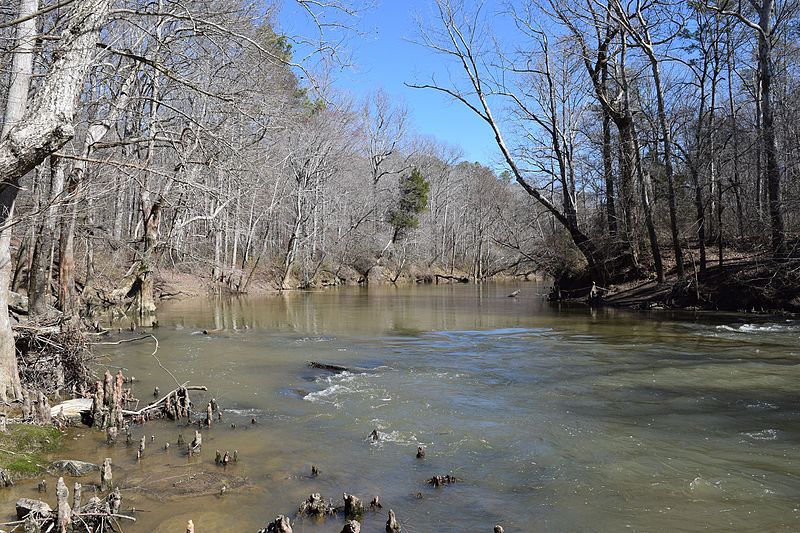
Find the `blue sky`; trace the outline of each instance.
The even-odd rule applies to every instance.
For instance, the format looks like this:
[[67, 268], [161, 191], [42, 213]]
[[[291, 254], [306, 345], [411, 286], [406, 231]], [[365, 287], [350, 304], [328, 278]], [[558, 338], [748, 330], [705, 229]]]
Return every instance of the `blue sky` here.
[[[346, 45], [351, 52], [354, 66], [345, 71], [337, 72], [334, 85], [361, 97], [379, 88], [406, 105], [409, 109], [412, 127], [419, 133], [432, 136], [461, 148], [467, 161], [476, 161], [492, 166], [497, 160], [498, 151], [488, 125], [461, 104], [450, 100], [446, 95], [427, 89], [408, 88], [405, 83], [430, 81], [431, 74], [438, 73], [438, 80], [446, 75], [444, 58], [421, 46], [410, 42], [417, 36], [416, 17], [420, 16], [425, 20], [432, 20], [433, 0], [377, 0], [375, 8], [359, 16], [357, 23], [361, 35], [350, 38]], [[301, 17], [296, 4], [286, 1], [278, 20], [280, 30], [290, 34], [308, 34], [310, 27], [307, 18]]]

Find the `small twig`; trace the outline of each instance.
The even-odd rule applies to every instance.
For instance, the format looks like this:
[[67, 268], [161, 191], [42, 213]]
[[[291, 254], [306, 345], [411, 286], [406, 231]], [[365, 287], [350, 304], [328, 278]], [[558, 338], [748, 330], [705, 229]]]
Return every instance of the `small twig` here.
[[155, 341], [155, 348], [151, 355], [158, 363], [160, 367], [170, 375], [173, 379], [178, 387], [181, 388], [181, 384], [174, 375], [174, 374], [165, 367], [163, 365], [156, 355], [159, 347], [159, 341], [153, 334], [148, 335]]
[[147, 339], [151, 337], [156, 338], [151, 335], [145, 335], [136, 338], [128, 339], [123, 339], [118, 341], [100, 342], [95, 342], [89, 344], [93, 345], [115, 345]]

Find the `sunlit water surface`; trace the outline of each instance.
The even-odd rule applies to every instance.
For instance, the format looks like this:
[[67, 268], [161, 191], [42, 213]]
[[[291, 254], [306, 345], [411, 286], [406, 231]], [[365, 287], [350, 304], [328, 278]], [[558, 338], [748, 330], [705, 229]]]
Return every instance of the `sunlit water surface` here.
[[[123, 510], [136, 509], [137, 524], [124, 526], [125, 531], [182, 531], [191, 517], [199, 531], [255, 531], [278, 514], [292, 514], [311, 491], [336, 500], [346, 491], [367, 501], [379, 494], [384, 510], [364, 516], [363, 533], [383, 533], [387, 508], [394, 508], [405, 532], [480, 532], [502, 523], [506, 531], [800, 531], [800, 404], [798, 400], [800, 324], [779, 319], [766, 321], [738, 316], [717, 317], [555, 307], [542, 300], [543, 286], [524, 284], [358, 288], [236, 299], [198, 299], [165, 304], [159, 314], [159, 359], [179, 380], [209, 386], [210, 394], [194, 393], [199, 411], [213, 394], [225, 410], [224, 422], [204, 432], [204, 452], [191, 460], [174, 445], [179, 432], [190, 440], [193, 432], [184, 425], [159, 420], [133, 429], [134, 438], [155, 435], [143, 459], [136, 463], [136, 446], [105, 446], [102, 435], [85, 428], [61, 455], [98, 462], [110, 456], [115, 464], [115, 480], [126, 490]], [[148, 481], [203, 470], [215, 471], [214, 450], [238, 450], [240, 459], [227, 473], [246, 479], [247, 485], [216, 496], [175, 497], [148, 489]], [[97, 347], [113, 372], [118, 366], [138, 379], [134, 394], [148, 402], [156, 385], [166, 392], [175, 384], [150, 356], [152, 342]], [[298, 519], [294, 532], [340, 532], [341, 518], [321, 524]], [[368, 369], [337, 375], [306, 367], [308, 359]], [[7, 510], [19, 496], [37, 497], [33, 481], [1, 495]], [[463, 481], [437, 490], [424, 483], [431, 475], [452, 473]], [[428, 448], [425, 460], [414, 458], [418, 444]], [[312, 463], [323, 471], [316, 480], [308, 476]], [[377, 443], [366, 438], [374, 428], [383, 436]], [[523, 290], [517, 299], [505, 296], [517, 287]]]

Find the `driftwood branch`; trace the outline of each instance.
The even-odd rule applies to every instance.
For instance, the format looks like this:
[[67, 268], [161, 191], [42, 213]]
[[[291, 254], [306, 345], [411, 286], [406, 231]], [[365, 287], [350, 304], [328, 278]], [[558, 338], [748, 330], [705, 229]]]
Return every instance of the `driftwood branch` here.
[[170, 397], [176, 394], [181, 389], [189, 390], [206, 391], [209, 389], [205, 386], [189, 386], [184, 383], [183, 386], [179, 384], [178, 388], [174, 389], [157, 401], [150, 404], [137, 411], [123, 410], [122, 413], [127, 416], [138, 416], [142, 415], [146, 412], [157, 408], [162, 404]]

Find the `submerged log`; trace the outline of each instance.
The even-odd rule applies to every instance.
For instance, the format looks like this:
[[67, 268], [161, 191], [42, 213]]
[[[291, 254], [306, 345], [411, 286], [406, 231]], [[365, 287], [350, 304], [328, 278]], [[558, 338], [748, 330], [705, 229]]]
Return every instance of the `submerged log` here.
[[307, 365], [311, 367], [316, 369], [327, 370], [336, 373], [349, 372], [353, 371], [349, 368], [344, 366], [333, 364], [319, 362], [313, 361], [308, 361]]

